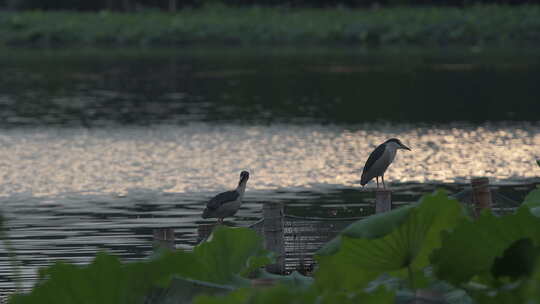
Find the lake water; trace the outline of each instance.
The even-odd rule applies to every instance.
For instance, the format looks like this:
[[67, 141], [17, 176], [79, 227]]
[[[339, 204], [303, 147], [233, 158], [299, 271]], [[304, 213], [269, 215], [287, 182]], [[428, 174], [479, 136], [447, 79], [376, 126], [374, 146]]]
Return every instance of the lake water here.
[[[363, 215], [373, 201], [373, 194], [359, 186], [359, 177], [365, 160], [375, 146], [390, 137], [397, 137], [414, 150], [400, 152], [386, 175], [398, 204], [415, 201], [423, 194], [441, 187], [454, 194], [465, 188], [471, 176], [488, 176], [502, 194], [518, 202], [539, 182], [535, 160], [540, 158], [540, 87], [540, 53], [489, 53], [473, 50], [426, 52], [410, 50], [380, 51], [317, 49], [221, 49], [211, 50], [191, 49], [187, 50], [50, 50], [46, 51], [10, 50], [0, 53], [0, 159], [0, 206], [7, 220], [7, 233], [21, 263], [25, 286], [31, 285], [37, 268], [61, 259], [87, 264], [98, 250], [109, 250], [129, 260], [146, 257], [151, 251], [152, 228], [174, 227], [178, 247], [189, 249], [197, 242], [197, 226], [211, 221], [199, 218], [206, 201], [216, 193], [235, 187], [240, 170], [251, 171], [244, 206], [228, 224], [246, 226], [260, 218], [261, 202], [276, 201], [285, 203], [287, 213], [303, 216], [346, 217]], [[0, 288], [12, 286], [11, 271], [4, 248], [0, 248]]]

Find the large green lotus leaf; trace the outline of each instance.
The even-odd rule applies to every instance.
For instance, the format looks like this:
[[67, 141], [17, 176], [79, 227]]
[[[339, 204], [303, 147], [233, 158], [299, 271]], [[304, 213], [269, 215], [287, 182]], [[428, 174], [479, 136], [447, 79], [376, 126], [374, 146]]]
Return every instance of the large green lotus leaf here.
[[494, 304], [492, 303], [501, 304], [529, 303], [524, 296], [523, 287], [519, 286], [515, 287], [511, 286], [505, 286], [498, 290], [488, 289], [490, 290], [481, 292], [482, 291], [469, 292], [476, 303], [481, 304]]
[[300, 304], [309, 303], [316, 303], [318, 295], [313, 289], [303, 290], [305, 289], [292, 288], [286, 285], [279, 285], [273, 288], [263, 289], [253, 289], [254, 292], [251, 295], [248, 303], [266, 304], [281, 303], [288, 303], [292, 304], [296, 303]]
[[[222, 226], [218, 226], [214, 230], [209, 238], [204, 242], [196, 246], [192, 253], [180, 251], [165, 252], [158, 258], [152, 261], [158, 268], [176, 276], [214, 283], [223, 284], [245, 285], [245, 281], [240, 280], [237, 274], [247, 274], [256, 269], [272, 262], [271, 253], [263, 248], [263, 241], [261, 237], [251, 229], [245, 228], [234, 228]], [[166, 286], [168, 283], [167, 277], [163, 275], [164, 280], [161, 285]]]
[[[272, 262], [269, 251], [264, 250], [262, 238], [253, 230], [246, 228], [233, 228], [222, 226], [217, 226], [209, 238], [204, 242], [195, 247], [191, 253], [181, 251], [167, 252], [163, 253], [161, 257], [150, 262], [155, 265], [154, 271], [161, 269], [159, 285], [163, 287], [169, 286], [168, 292], [174, 292], [174, 284], [169, 287], [170, 279], [177, 280], [192, 279], [204, 282], [231, 285], [237, 287], [249, 286], [249, 280], [241, 278], [239, 274], [246, 275], [252, 271]], [[142, 267], [140, 262], [131, 267]]]
[[[259, 301], [266, 301], [275, 300], [277, 304], [282, 300], [284, 295], [295, 297], [304, 300], [313, 296], [313, 292], [312, 288], [314, 279], [303, 275], [295, 271], [289, 275], [278, 275], [269, 273], [264, 270], [258, 270], [255, 277], [257, 279], [271, 279], [280, 286], [277, 291], [272, 291], [270, 295], [264, 295], [264, 299], [260, 299], [261, 295], [260, 291], [256, 289], [239, 289], [225, 296], [216, 297], [212, 297], [207, 294], [197, 299], [196, 303], [217, 303], [253, 303], [248, 300], [247, 296], [249, 293], [249, 299], [258, 298]], [[290, 289], [290, 294], [285, 290]], [[288, 304], [288, 300], [284, 302]]]
[[[195, 261], [188, 265], [184, 263], [175, 264], [174, 258], [163, 261], [163, 264], [173, 266], [175, 275], [171, 283], [161, 284], [168, 287], [161, 290], [161, 296], [157, 303], [191, 303], [192, 298], [200, 293], [211, 294], [221, 294], [226, 291], [250, 285], [250, 281], [239, 276], [239, 274], [248, 274], [261, 267], [272, 262], [270, 252], [264, 250], [262, 238], [251, 229], [243, 228], [231, 228], [223, 226], [219, 226], [214, 229], [210, 238], [193, 249], [193, 255]], [[198, 281], [191, 280], [196, 278]]]
[[116, 257], [102, 253], [97, 255], [93, 263], [87, 266], [77, 266], [59, 262], [41, 272], [43, 277], [42, 282], [35, 287], [31, 293], [23, 295], [17, 295], [12, 298], [10, 303], [53, 303], [57, 304], [68, 303], [105, 303], [141, 303], [142, 297], [150, 286], [146, 286], [140, 289], [133, 289], [131, 293], [125, 292], [129, 285], [128, 280], [127, 273], [123, 271], [121, 263]]
[[225, 304], [229, 303], [234, 304], [248, 303], [251, 294], [254, 290], [247, 288], [243, 288], [238, 290], [237, 290], [228, 294], [224, 296], [220, 296], [206, 295], [207, 294], [200, 295], [194, 299], [193, 304]]
[[360, 291], [352, 292], [347, 292], [339, 291], [327, 292], [323, 294], [319, 303], [328, 304], [340, 303], [347, 304], [354, 304], [358, 303], [367, 304], [393, 304], [397, 303], [395, 292], [387, 290], [386, 288], [381, 287], [369, 292]]
[[540, 207], [540, 189], [536, 189], [532, 191], [526, 196], [526, 197], [523, 203], [525, 205], [531, 208], [538, 207]]
[[[142, 279], [137, 277], [139, 273], [145, 273], [143, 281], [148, 280], [156, 281], [159, 286], [167, 286], [170, 282], [173, 276], [180, 276], [194, 279], [201, 280], [207, 277], [205, 273], [198, 270], [203, 267], [203, 263], [197, 256], [190, 252], [180, 251], [165, 251], [159, 256], [161, 257], [148, 261], [144, 261], [133, 263], [129, 263], [125, 264], [125, 271], [129, 273], [131, 277], [135, 278], [134, 285], [140, 284]], [[146, 272], [149, 268], [153, 269], [151, 273]]]
[[473, 304], [473, 301], [464, 289], [460, 289], [443, 281], [437, 280], [434, 279], [431, 274], [431, 267], [427, 267], [424, 272], [424, 276], [429, 279], [429, 280], [421, 290], [417, 289], [415, 290], [408, 288], [406, 279], [402, 278], [393, 277], [386, 274], [380, 276], [376, 279], [371, 281], [368, 286], [364, 291], [369, 292], [373, 290], [384, 286], [387, 290], [395, 292], [395, 304], [426, 303], [438, 303], [438, 300], [433, 299], [434, 296], [439, 295], [439, 299], [444, 298], [446, 304]]
[[[433, 252], [431, 259], [437, 277], [455, 284], [467, 282], [474, 276], [481, 276], [489, 279], [498, 275], [496, 271], [492, 275], [495, 259], [503, 256], [505, 251], [517, 241], [524, 239], [530, 239], [532, 246], [537, 247], [540, 243], [540, 219], [532, 214], [528, 207], [522, 206], [515, 214], [498, 217], [487, 211], [483, 212], [476, 221], [464, 220], [451, 232], [444, 233], [442, 247]], [[509, 269], [511, 265], [505, 266], [504, 263], [518, 263], [515, 260], [509, 258], [500, 260], [502, 264], [497, 265], [498, 269]]]
[[524, 280], [503, 284], [497, 288], [493, 287], [482, 290], [477, 289], [468, 291], [469, 295], [471, 296], [475, 303], [482, 304], [490, 304], [494, 303], [499, 304], [512, 304], [517, 303], [538, 304], [540, 299], [537, 296], [529, 294], [530, 288], [531, 286], [540, 284], [540, 281]]
[[263, 304], [286, 303], [291, 304], [331, 304], [335, 303], [346, 304], [360, 303], [365, 304], [387, 304], [394, 303], [394, 294], [382, 288], [371, 293], [359, 292], [343, 292], [327, 293], [321, 294], [313, 287], [306, 289], [301, 288], [299, 289], [293, 286], [285, 284], [281, 284], [274, 287], [266, 288], [246, 288], [235, 291], [225, 296], [214, 296], [202, 295], [196, 298], [194, 304], [248, 304], [250, 303]]
[[534, 247], [533, 242], [528, 238], [523, 238], [512, 243], [509, 247], [505, 249], [501, 257], [496, 257], [491, 268], [491, 274], [496, 278], [507, 277], [514, 280], [524, 277], [530, 277], [534, 269], [535, 263], [540, 251], [538, 247]]
[[407, 273], [412, 276], [411, 282], [419, 282], [413, 277], [422, 275], [422, 270], [430, 263], [428, 258], [432, 250], [440, 246], [440, 240], [441, 232], [452, 228], [465, 217], [462, 207], [457, 201], [450, 198], [442, 190], [432, 194], [423, 196], [418, 205], [410, 209], [406, 218], [403, 222], [385, 235], [375, 238], [355, 238], [343, 235], [341, 247], [336, 254], [329, 256], [316, 256], [320, 264], [319, 268], [315, 275], [317, 284], [321, 289], [341, 289], [345, 288], [353, 290], [365, 287], [367, 283], [384, 273], [390, 273], [396, 275], [403, 275]]
[[[233, 228], [217, 227], [208, 241], [196, 247], [193, 252], [176, 251], [172, 252], [165, 252], [153, 260], [123, 264], [116, 257], [103, 253], [98, 254], [93, 263], [85, 266], [79, 266], [63, 263], [57, 263], [40, 271], [40, 282], [31, 293], [15, 296], [11, 303], [54, 303], [58, 304], [67, 303], [142, 303], [144, 296], [153, 288], [158, 285], [163, 289], [173, 292], [175, 290], [166, 288], [172, 280], [197, 281], [204, 283], [231, 284], [237, 286], [245, 285], [247, 280], [241, 278], [237, 275], [247, 269], [265, 264], [259, 258], [249, 259], [255, 256], [268, 256], [268, 252], [262, 248], [262, 239], [253, 231], [247, 228]], [[186, 289], [186, 282], [179, 282], [180, 289]]]
[[540, 257], [532, 264], [536, 265], [532, 267], [528, 271], [533, 273], [529, 277], [509, 283], [501, 284], [495, 287], [489, 287], [482, 289], [469, 290], [469, 294], [474, 298], [475, 303], [484, 304], [499, 303], [503, 304], [507, 303], [509, 304], [517, 303], [540, 304]]
[[241, 276], [246, 277], [255, 272], [261, 269], [262, 267], [272, 263], [275, 259], [275, 253], [271, 252], [261, 252], [256, 255], [248, 257], [247, 262], [246, 260], [246, 265], [240, 274]]
[[227, 294], [231, 291], [236, 289], [235, 287], [227, 285], [223, 285], [179, 277], [175, 276], [170, 285], [166, 288], [158, 289], [154, 289], [146, 296], [145, 301], [146, 304], [191, 304], [195, 296], [202, 294], [209, 295], [223, 295]]
[[535, 216], [540, 218], [540, 207], [534, 207], [530, 208], [530, 210], [531, 214]]
[[540, 256], [536, 261], [534, 271], [531, 277], [527, 283], [527, 285], [524, 291], [524, 296], [528, 299], [530, 304], [540, 304]]
[[368, 218], [359, 220], [353, 223], [346, 228], [337, 236], [316, 252], [316, 255], [328, 255], [335, 254], [339, 249], [341, 245], [343, 236], [354, 238], [359, 238], [372, 239], [379, 238], [388, 234], [397, 227], [398, 227], [405, 221], [406, 221], [411, 211], [414, 207], [414, 205], [409, 205], [383, 213], [376, 214], [368, 217]]
[[198, 276], [197, 269], [199, 262], [193, 254], [179, 251], [165, 254], [160, 258], [152, 261], [145, 261], [125, 264], [121, 264], [117, 257], [103, 253], [99, 253], [91, 264], [84, 266], [80, 266], [59, 262], [40, 271], [40, 283], [33, 289], [31, 293], [15, 296], [11, 303], [142, 303], [146, 294], [160, 282], [169, 281], [172, 276], [180, 272], [184, 275]]
[[[270, 252], [263, 249], [263, 240], [257, 233], [250, 229], [246, 228], [232, 228], [221, 226], [215, 228], [210, 238], [205, 242], [195, 247], [192, 253], [200, 260], [200, 268], [198, 271], [203, 275], [195, 278], [201, 280], [218, 283], [226, 283], [233, 279], [235, 274], [241, 273], [247, 269], [253, 269], [262, 266], [271, 262], [270, 258]], [[267, 257], [261, 259], [252, 257]]]
[[263, 269], [258, 271], [254, 277], [254, 278], [259, 279], [271, 279], [291, 287], [302, 288], [308, 288], [312, 286], [314, 281], [314, 278], [310, 276], [305, 276], [294, 270], [290, 275], [278, 275], [270, 273]]
[[307, 290], [303, 289], [292, 288], [286, 285], [279, 284], [281, 285], [269, 288], [250, 288], [241, 289], [223, 297], [215, 296], [201, 295], [195, 299], [194, 304], [240, 304], [244, 303], [271, 304], [277, 303], [302, 304], [316, 303], [318, 296], [318, 294], [312, 289]]

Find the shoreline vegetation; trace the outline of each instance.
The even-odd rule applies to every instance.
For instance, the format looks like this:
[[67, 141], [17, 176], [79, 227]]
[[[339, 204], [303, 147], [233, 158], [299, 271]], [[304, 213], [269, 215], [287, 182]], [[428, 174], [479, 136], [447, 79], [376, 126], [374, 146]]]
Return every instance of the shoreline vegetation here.
[[195, 9], [184, 9], [175, 13], [153, 10], [125, 13], [105, 11], [99, 12], [52, 11], [0, 11], [0, 45], [29, 47], [102, 46], [178, 47], [198, 45], [269, 45], [273, 46], [288, 45], [350, 45], [366, 47], [408, 46], [429, 47], [452, 47], [457, 46], [476, 47], [540, 47], [540, 5], [506, 6], [474, 6], [465, 8], [447, 7], [395, 7], [371, 9], [326, 8], [229, 7], [216, 4]]

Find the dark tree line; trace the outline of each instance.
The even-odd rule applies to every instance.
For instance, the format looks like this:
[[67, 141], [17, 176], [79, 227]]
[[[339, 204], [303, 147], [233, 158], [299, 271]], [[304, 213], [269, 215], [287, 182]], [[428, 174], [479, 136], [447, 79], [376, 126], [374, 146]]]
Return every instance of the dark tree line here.
[[184, 7], [198, 7], [206, 4], [218, 2], [228, 5], [239, 6], [263, 5], [267, 6], [318, 7], [338, 6], [337, 5], [352, 7], [367, 7], [375, 5], [387, 6], [402, 5], [411, 5], [464, 6], [476, 4], [508, 4], [512, 5], [529, 4], [540, 4], [540, 0], [220, 0], [112, 0], [94, 0], [90, 1], [86, 0], [0, 0], [0, 7], [7, 9], [18, 10], [38, 9], [45, 10], [70, 10], [93, 11], [105, 10], [124, 11], [131, 11], [147, 9], [158, 9], [171, 11], [175, 11]]

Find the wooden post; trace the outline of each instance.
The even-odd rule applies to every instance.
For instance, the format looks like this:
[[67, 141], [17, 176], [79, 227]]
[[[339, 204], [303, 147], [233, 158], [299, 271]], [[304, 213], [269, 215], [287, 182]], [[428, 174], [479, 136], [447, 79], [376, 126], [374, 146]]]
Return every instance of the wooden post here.
[[284, 274], [285, 254], [283, 233], [284, 229], [283, 220], [283, 204], [281, 203], [272, 202], [272, 203], [263, 203], [263, 216], [264, 220], [263, 225], [264, 243], [266, 249], [275, 253], [276, 255], [276, 264], [267, 265], [266, 270], [271, 273]]
[[392, 210], [391, 190], [385, 189], [377, 189], [375, 192], [376, 196], [375, 203], [375, 212], [378, 213], [386, 212]]
[[172, 228], [158, 228], [153, 230], [153, 244], [154, 250], [160, 249], [161, 248], [165, 248], [170, 250], [174, 250], [175, 248], [175, 238], [174, 229]]
[[127, 12], [132, 10], [131, 0], [122, 0], [122, 7], [123, 11]]
[[208, 238], [216, 225], [212, 224], [200, 224], [198, 228], [198, 243], [202, 242]]
[[474, 206], [475, 214], [478, 218], [482, 209], [491, 209], [492, 201], [491, 193], [489, 187], [489, 179], [486, 177], [477, 177], [471, 179], [471, 184], [473, 192], [472, 197]]
[[169, 0], [169, 3], [168, 8], [169, 12], [176, 12], [177, 10], [177, 5], [176, 1], [178, 0]]

